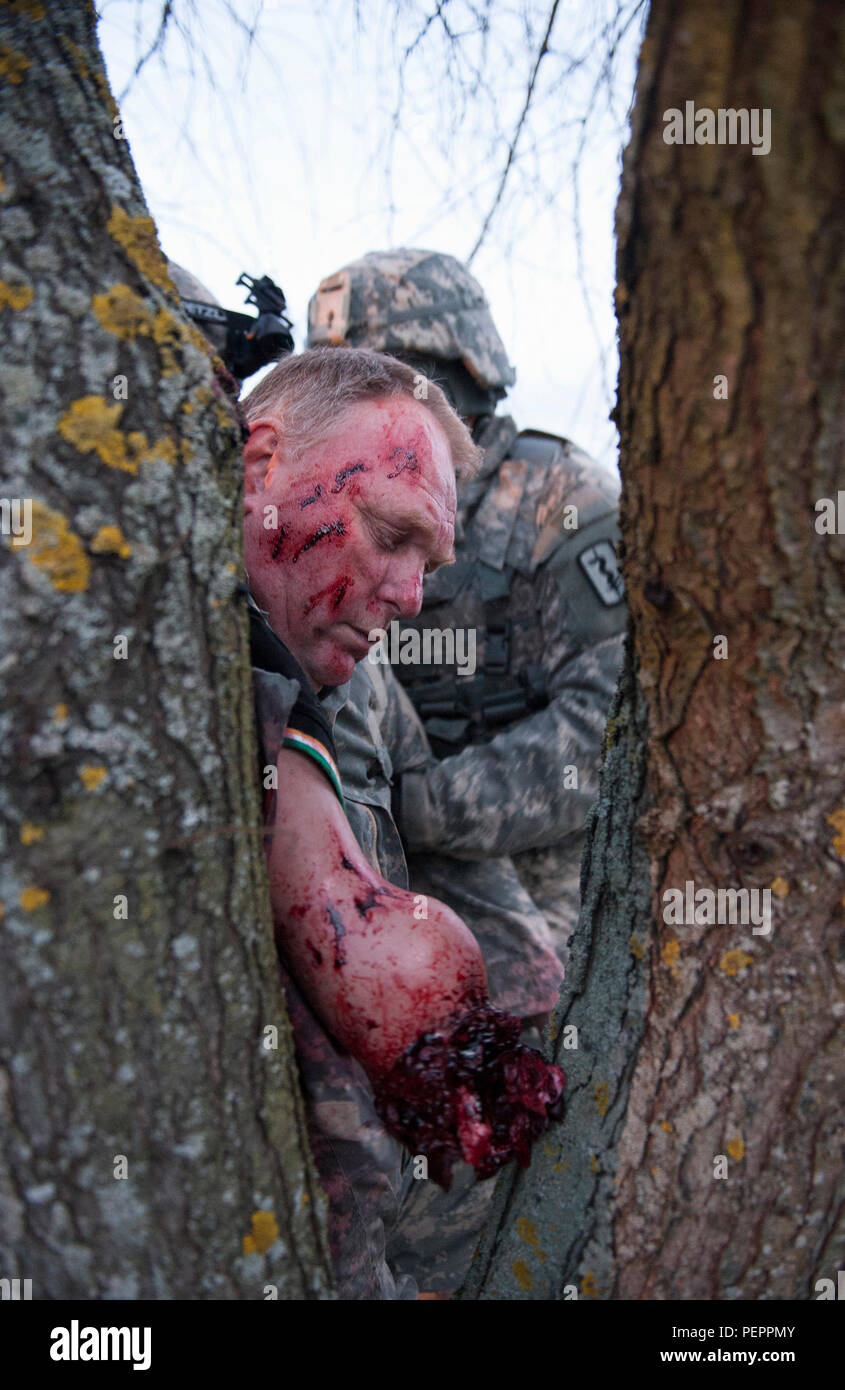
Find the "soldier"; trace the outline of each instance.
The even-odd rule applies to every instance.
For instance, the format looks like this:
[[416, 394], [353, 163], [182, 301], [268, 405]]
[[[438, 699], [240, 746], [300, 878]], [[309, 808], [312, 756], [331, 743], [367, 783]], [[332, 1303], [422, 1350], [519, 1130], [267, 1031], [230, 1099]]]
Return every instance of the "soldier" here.
[[[455, 538], [457, 564], [426, 579], [421, 615], [391, 634], [381, 651], [401, 656], [394, 668], [404, 691], [382, 670], [389, 709], [382, 723], [392, 764], [395, 815], [405, 845], [412, 891], [431, 893], [454, 908], [474, 930], [482, 947], [493, 1002], [523, 1015], [534, 1014], [532, 960], [546, 943], [544, 920], [563, 964], [579, 907], [579, 879], [586, 813], [597, 795], [601, 734], [621, 663], [626, 610], [616, 555], [618, 482], [565, 437], [518, 429], [511, 417], [494, 413], [515, 378], [480, 285], [454, 257], [422, 250], [401, 249], [365, 256], [322, 281], [309, 306], [309, 345], [365, 346], [395, 355], [418, 372], [416, 394], [423, 399], [430, 379], [440, 386], [485, 452], [481, 471], [459, 486]], [[403, 1221], [388, 1253], [395, 1269], [413, 1273], [420, 1288], [446, 1293], [460, 1287], [471, 1252], [470, 1227], [482, 1217], [491, 1184], [468, 1188], [465, 1248], [448, 1250], [443, 1228], [462, 1219], [455, 1187], [449, 1219], [443, 1220], [444, 1198], [421, 1185], [408, 1186]], [[433, 664], [404, 664], [401, 651], [424, 651], [424, 632], [475, 634], [477, 674], [457, 677], [430, 642]], [[405, 691], [421, 714], [429, 744], [413, 720]], [[344, 756], [342, 723], [336, 730], [341, 768]]]

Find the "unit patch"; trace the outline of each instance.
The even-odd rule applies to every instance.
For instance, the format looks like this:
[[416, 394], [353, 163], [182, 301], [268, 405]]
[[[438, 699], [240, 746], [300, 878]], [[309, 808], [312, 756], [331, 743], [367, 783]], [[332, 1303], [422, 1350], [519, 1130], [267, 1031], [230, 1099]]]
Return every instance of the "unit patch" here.
[[605, 606], [614, 606], [624, 600], [624, 584], [614, 549], [609, 541], [601, 540], [581, 552], [578, 557], [581, 566], [592, 586]]

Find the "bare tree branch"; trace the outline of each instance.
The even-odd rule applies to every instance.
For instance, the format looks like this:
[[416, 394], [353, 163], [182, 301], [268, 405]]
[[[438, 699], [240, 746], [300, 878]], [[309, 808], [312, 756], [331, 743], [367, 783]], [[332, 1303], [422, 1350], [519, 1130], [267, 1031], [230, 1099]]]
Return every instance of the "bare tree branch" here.
[[522, 110], [509, 149], [504, 168], [502, 172], [496, 194], [474, 245], [465, 264], [471, 265], [486, 236], [504, 192], [509, 172], [514, 160], [519, 139], [526, 120], [533, 96], [541, 62], [549, 50], [548, 46], [559, 5], [559, 0], [553, 0], [544, 37], [533, 68]]
[[118, 98], [118, 105], [124, 101], [135, 81], [147, 63], [161, 48], [172, 12], [174, 0], [165, 0], [156, 36], [147, 51], [139, 58], [127, 83]]

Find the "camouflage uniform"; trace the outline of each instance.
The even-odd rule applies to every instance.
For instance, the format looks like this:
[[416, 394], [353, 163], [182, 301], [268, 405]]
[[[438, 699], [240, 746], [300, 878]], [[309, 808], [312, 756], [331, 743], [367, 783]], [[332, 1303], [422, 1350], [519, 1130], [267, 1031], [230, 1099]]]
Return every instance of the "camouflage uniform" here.
[[[426, 581], [422, 613], [408, 626], [477, 629], [477, 669], [492, 668], [488, 682], [495, 698], [497, 682], [506, 683], [505, 661], [513, 673], [533, 667], [549, 702], [498, 731], [466, 719], [446, 722], [436, 715], [424, 722], [443, 759], [402, 776], [397, 817], [409, 857], [412, 884], [444, 846], [454, 860], [510, 855], [523, 886], [549, 924], [560, 959], [566, 963], [569, 936], [577, 918], [584, 820], [597, 795], [600, 746], [606, 715], [621, 664], [625, 609], [613, 550], [618, 492], [614, 480], [575, 446], [530, 433], [520, 436], [510, 417], [492, 417], [480, 438], [486, 455], [481, 476], [460, 488], [455, 566], [438, 571]], [[578, 529], [561, 530], [566, 507], [577, 506]], [[543, 449], [539, 459], [531, 456], [537, 442]]]
[[[425, 730], [395, 680], [386, 679], [389, 703], [384, 726], [394, 770], [394, 809], [408, 857], [411, 891], [429, 892], [454, 908], [474, 930], [485, 958], [493, 1003], [528, 1017], [546, 1012], [549, 975], [540, 964], [551, 942], [564, 963], [578, 910], [584, 820], [597, 794], [601, 735], [621, 663], [626, 614], [616, 557], [618, 484], [608, 472], [567, 440], [534, 432], [519, 433], [512, 419], [490, 413], [515, 379], [480, 286], [453, 257], [406, 249], [369, 255], [323, 281], [311, 303], [309, 345], [331, 342], [392, 352], [437, 379], [462, 415], [483, 417], [474, 437], [485, 451], [480, 474], [457, 487], [456, 563], [426, 578], [420, 617], [401, 628], [476, 629], [480, 677], [459, 678], [456, 688], [465, 696], [476, 682], [468, 708], [445, 709], [427, 685], [454, 672], [396, 666], [395, 675], [411, 689], [423, 712]], [[430, 1184], [407, 1186], [400, 1225], [387, 1249], [394, 1268], [413, 1272], [421, 1288], [451, 1290], [461, 1285], [471, 1253], [468, 1229], [480, 1230], [493, 1183], [457, 1186], [448, 1197]], [[497, 725], [498, 712], [510, 702], [513, 715]]]

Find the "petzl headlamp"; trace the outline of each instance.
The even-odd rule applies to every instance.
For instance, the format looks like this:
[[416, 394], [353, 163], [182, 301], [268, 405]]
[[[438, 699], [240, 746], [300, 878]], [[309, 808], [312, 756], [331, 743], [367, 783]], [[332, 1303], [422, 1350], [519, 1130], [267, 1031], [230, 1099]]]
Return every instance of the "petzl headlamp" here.
[[[236, 283], [247, 287], [246, 303], [256, 305], [258, 317], [224, 309], [220, 306], [182, 297], [182, 302], [186, 312], [217, 348], [228, 370], [239, 380], [244, 380], [264, 365], [294, 351], [291, 323], [285, 312], [287, 306], [284, 293], [267, 275], [258, 280], [243, 272]], [[218, 345], [226, 335], [222, 346]]]

